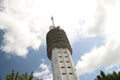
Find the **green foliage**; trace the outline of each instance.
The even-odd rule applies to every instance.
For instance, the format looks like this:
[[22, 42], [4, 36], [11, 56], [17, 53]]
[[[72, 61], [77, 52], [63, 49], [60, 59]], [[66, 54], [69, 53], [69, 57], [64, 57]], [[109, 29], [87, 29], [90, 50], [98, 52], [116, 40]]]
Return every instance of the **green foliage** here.
[[19, 74], [19, 72], [17, 72], [15, 73], [13, 69], [11, 73], [6, 75], [6, 80], [33, 80], [33, 73], [32, 71], [30, 75], [27, 74], [29, 73]]
[[100, 71], [100, 75], [97, 75], [96, 79], [94, 80], [120, 80], [120, 70], [117, 74], [114, 70], [113, 73], [109, 74], [106, 74], [102, 71]]

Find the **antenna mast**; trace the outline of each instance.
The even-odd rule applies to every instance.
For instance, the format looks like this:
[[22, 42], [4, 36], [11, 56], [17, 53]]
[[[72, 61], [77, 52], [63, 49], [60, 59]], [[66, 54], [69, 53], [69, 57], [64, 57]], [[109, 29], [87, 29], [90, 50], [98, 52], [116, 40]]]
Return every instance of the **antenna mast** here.
[[54, 26], [55, 28], [54, 20], [53, 16], [51, 18], [53, 28]]
[[51, 18], [52, 24], [49, 29], [50, 29], [50, 30], [55, 28], [54, 20], [53, 15]]

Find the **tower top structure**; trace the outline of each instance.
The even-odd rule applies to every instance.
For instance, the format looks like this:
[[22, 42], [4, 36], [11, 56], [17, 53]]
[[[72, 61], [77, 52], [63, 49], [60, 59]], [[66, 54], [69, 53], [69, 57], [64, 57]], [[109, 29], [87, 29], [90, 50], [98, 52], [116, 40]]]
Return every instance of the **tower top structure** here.
[[51, 60], [52, 49], [55, 48], [68, 48], [72, 55], [72, 49], [70, 45], [69, 41], [66, 34], [64, 30], [60, 28], [60, 26], [55, 27], [54, 20], [53, 16], [52, 18], [51, 16], [52, 24], [50, 27], [50, 30], [47, 34], [46, 38], [47, 46], [47, 55], [50, 60]]

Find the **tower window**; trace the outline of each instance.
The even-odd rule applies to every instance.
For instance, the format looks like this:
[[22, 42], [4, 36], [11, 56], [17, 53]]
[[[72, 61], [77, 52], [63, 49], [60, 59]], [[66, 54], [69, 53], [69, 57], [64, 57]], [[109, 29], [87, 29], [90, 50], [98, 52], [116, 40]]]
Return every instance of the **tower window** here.
[[71, 68], [69, 65], [67, 68]]
[[71, 75], [74, 73], [69, 73]]
[[66, 59], [68, 56], [65, 56]]
[[59, 58], [62, 58], [62, 56], [59, 56]]
[[69, 63], [69, 61], [66, 61], [66, 63]]
[[62, 75], [66, 75], [66, 73], [62, 73]]
[[63, 61], [60, 61], [60, 63], [63, 63]]
[[63, 68], [64, 68], [64, 66], [60, 67]]

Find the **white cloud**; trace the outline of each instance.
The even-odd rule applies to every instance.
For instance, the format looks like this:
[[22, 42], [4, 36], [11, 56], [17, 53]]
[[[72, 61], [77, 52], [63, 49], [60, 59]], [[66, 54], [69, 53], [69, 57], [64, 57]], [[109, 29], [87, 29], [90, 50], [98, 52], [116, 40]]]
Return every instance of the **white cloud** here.
[[83, 28], [82, 27], [83, 31], [84, 36], [89, 36], [94, 35], [92, 36], [100, 34], [105, 34], [105, 28], [106, 30], [105, 26], [107, 15], [106, 10], [100, 1], [97, 1], [97, 7], [96, 12], [92, 18], [93, 18], [92, 22], [90, 21], [89, 20], [90, 24], [91, 25], [85, 25]]
[[[33, 9], [29, 9], [32, 7], [32, 1], [30, 2], [27, 1], [29, 0], [23, 1], [25, 0], [16, 1], [18, 0], [14, 0], [10, 1], [6, 0], [4, 2], [5, 9], [4, 11], [0, 13], [0, 29], [5, 30], [4, 38], [3, 43], [2, 47], [1, 45], [1, 50], [5, 51], [7, 54], [11, 54], [19, 56], [24, 57], [26, 56], [28, 52], [28, 48], [30, 47], [35, 50], [39, 49], [40, 44], [41, 46], [41, 41], [44, 42], [45, 42], [45, 39], [43, 39], [44, 36], [48, 29], [47, 29], [49, 26], [49, 24], [47, 28], [46, 29], [46, 24], [45, 24], [43, 20], [42, 22], [41, 18], [38, 18], [41, 16], [35, 15], [34, 10]], [[40, 21], [41, 23], [41, 24], [39, 23]], [[33, 10], [33, 12], [31, 11]]]
[[116, 32], [120, 32], [118, 30], [119, 27], [118, 26], [120, 25], [119, 23], [119, 19], [120, 15], [119, 17], [120, 9], [119, 11], [120, 5], [119, 7], [120, 1], [118, 0], [108, 0], [110, 1], [106, 0], [100, 0], [98, 1], [97, 2], [97, 9], [95, 14], [93, 18], [95, 18], [92, 20], [94, 20], [91, 24], [91, 25], [84, 26], [82, 29], [83, 29], [83, 33], [86, 35], [84, 36], [89, 35], [102, 35], [104, 36], [112, 34], [112, 33], [118, 31]]
[[[120, 42], [119, 33], [120, 35], [119, 28], [120, 24], [119, 21], [120, 17], [119, 15], [120, 11], [119, 9], [120, 1], [118, 0], [114, 0], [117, 2], [113, 2], [113, 0], [110, 2], [106, 2], [106, 1], [101, 4], [103, 6], [106, 13], [106, 20], [102, 15], [101, 17], [103, 18], [103, 22], [105, 20], [105, 21], [103, 24], [100, 20], [99, 23], [101, 24], [97, 26], [96, 24], [99, 24], [97, 23], [92, 27], [88, 27], [85, 29], [87, 33], [96, 35], [100, 35], [98, 34], [105, 36], [105, 44], [99, 47], [95, 48], [94, 48], [89, 52], [84, 54], [78, 62], [76, 66], [79, 76], [80, 75], [87, 73], [93, 72], [94, 71], [99, 68], [103, 67], [108, 69], [109, 68], [113, 68], [115, 66], [119, 66], [120, 68], [120, 57], [119, 59], [120, 53]], [[98, 19], [99, 21], [99, 18]], [[102, 28], [99, 28], [100, 27]]]
[[47, 65], [43, 63], [42, 64], [41, 62], [40, 67], [42, 69], [41, 73], [40, 71], [35, 71], [33, 75], [38, 78], [40, 79], [47, 80], [53, 80], [52, 74], [49, 69]]
[[27, 48], [31, 47], [36, 50], [37, 49], [38, 49], [41, 43], [40, 37], [41, 33], [37, 31], [34, 31], [36, 30], [31, 28], [33, 27], [28, 27], [28, 25], [25, 25], [27, 24], [23, 22], [18, 20], [18, 19], [15, 18], [5, 14], [1, 14], [0, 19], [0, 24], [2, 24], [0, 28], [0, 29], [4, 29], [5, 31], [4, 39], [3, 43], [4, 43], [1, 48], [1, 49], [9, 54], [11, 53], [16, 55], [19, 56], [25, 57], [28, 52]]
[[[93, 21], [93, 18], [96, 11], [96, 5], [97, 7], [96, 0], [73, 0], [58, 0], [60, 1], [52, 0], [4, 0], [4, 2], [2, 3], [5, 8], [1, 13], [0, 11], [0, 29], [5, 30], [6, 30], [5, 33], [3, 43], [4, 43], [1, 48], [1, 50], [5, 51], [7, 54], [11, 54], [24, 57], [27, 55], [29, 46], [35, 50], [38, 49], [41, 44], [45, 44], [45, 38], [46, 34], [49, 29], [50, 23], [51, 25], [49, 18], [52, 16], [56, 17], [55, 18], [55, 24], [57, 25], [61, 25], [61, 26], [66, 32], [71, 42], [73, 42], [77, 40], [78, 38], [77, 36], [80, 32], [81, 34], [81, 27], [80, 22], [86, 22], [81, 25], [87, 25], [85, 26], [92, 24], [88, 21]], [[72, 35], [71, 33], [72, 31]]]
[[79, 75], [86, 73], [88, 73], [92, 72], [101, 67], [110, 68], [112, 68], [114, 66], [118, 66], [120, 63], [120, 58], [119, 60], [120, 52], [120, 48], [119, 50], [120, 45], [120, 41], [116, 41], [115, 39], [111, 37], [106, 43], [106, 44], [98, 48], [94, 48], [91, 52], [87, 53], [84, 54], [81, 58], [81, 60], [79, 60], [76, 66], [77, 70]]

